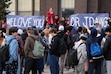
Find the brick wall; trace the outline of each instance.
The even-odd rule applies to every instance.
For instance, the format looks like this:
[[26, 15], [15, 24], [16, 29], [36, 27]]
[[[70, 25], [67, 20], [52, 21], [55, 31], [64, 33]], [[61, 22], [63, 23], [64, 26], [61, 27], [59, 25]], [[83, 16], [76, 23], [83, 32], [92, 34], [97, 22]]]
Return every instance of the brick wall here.
[[50, 7], [52, 7], [55, 14], [56, 14], [60, 13], [57, 11], [59, 11], [58, 7], [59, 5], [58, 4], [59, 0], [40, 0], [40, 15], [46, 15], [46, 13]]
[[[109, 0], [75, 0], [75, 6], [74, 13], [90, 13], [94, 12], [95, 13], [102, 12], [103, 13], [104, 12], [111, 13], [111, 3], [110, 5], [111, 1]], [[60, 0], [40, 0], [40, 15], [46, 15], [46, 13], [50, 7], [52, 7], [54, 11], [55, 14], [60, 14], [59, 10], [60, 12], [59, 8], [60, 9], [59, 3], [60, 5]]]
[[102, 12], [101, 13], [105, 12], [110, 13], [110, 0], [99, 0], [100, 2], [99, 3], [99, 7], [98, 12]]
[[87, 13], [87, 0], [75, 0], [75, 13]]

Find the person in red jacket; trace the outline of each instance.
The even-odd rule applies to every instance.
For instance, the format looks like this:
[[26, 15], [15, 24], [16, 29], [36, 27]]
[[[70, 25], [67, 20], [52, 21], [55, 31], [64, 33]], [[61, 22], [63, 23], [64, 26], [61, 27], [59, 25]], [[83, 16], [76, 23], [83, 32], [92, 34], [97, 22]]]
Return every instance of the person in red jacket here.
[[47, 21], [49, 26], [50, 24], [50, 27], [54, 27], [52, 26], [55, 25], [55, 15], [52, 8], [49, 8], [49, 10], [46, 15], [47, 17]]

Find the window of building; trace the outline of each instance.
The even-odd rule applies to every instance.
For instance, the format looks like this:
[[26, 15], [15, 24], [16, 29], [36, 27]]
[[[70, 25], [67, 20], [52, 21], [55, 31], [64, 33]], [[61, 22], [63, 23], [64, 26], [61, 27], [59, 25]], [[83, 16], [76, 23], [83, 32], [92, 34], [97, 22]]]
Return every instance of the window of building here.
[[74, 14], [75, 2], [75, 0], [61, 0], [61, 8], [62, 16], [64, 17], [68, 17], [72, 14]]
[[10, 11], [9, 15], [15, 15], [15, 0], [11, 0], [12, 4], [11, 3], [8, 9]]
[[21, 15], [31, 15], [32, 9], [32, 0], [18, 0], [18, 14]]
[[34, 15], [39, 15], [40, 13], [40, 0], [35, 0], [35, 5], [34, 9], [35, 7]]

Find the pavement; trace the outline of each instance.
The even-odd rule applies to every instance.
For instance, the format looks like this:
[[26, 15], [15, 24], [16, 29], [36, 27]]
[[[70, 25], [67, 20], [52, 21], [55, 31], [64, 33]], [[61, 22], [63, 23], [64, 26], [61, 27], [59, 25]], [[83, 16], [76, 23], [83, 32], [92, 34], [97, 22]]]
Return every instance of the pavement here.
[[[64, 69], [64, 74], [74, 74], [74, 70], [73, 69], [69, 69], [68, 71], [68, 69]], [[47, 66], [45, 66], [43, 74], [51, 74], [50, 71], [49, 67]]]
[[[64, 74], [75, 74], [74, 71], [74, 69], [69, 69], [69, 70], [65, 68], [64, 69]], [[49, 66], [45, 66], [44, 68], [44, 72], [41, 74], [51, 74], [50, 71]], [[102, 74], [107, 74], [106, 69], [102, 69]]]

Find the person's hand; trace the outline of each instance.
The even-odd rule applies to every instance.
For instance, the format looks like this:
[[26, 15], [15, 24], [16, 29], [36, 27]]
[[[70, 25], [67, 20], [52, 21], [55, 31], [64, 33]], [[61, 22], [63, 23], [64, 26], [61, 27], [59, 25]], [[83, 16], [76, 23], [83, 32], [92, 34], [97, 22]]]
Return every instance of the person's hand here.
[[89, 62], [93, 62], [92, 58], [91, 60], [90, 58]]
[[83, 26], [87, 29], [88, 34], [91, 34], [91, 31], [90, 31], [88, 26], [86, 25]]
[[85, 25], [83, 26], [87, 29], [89, 29], [87, 25]]

